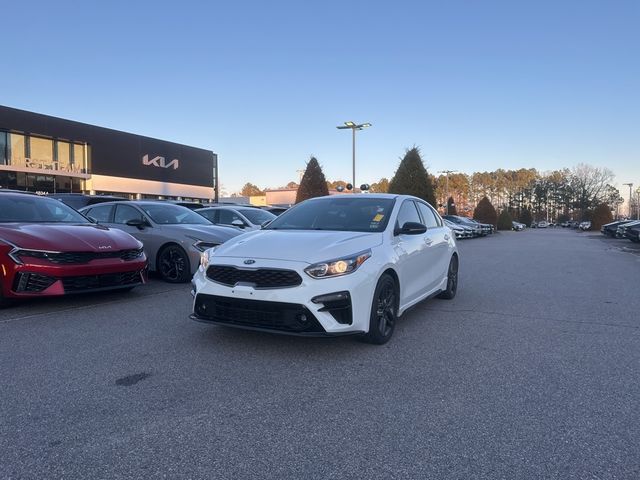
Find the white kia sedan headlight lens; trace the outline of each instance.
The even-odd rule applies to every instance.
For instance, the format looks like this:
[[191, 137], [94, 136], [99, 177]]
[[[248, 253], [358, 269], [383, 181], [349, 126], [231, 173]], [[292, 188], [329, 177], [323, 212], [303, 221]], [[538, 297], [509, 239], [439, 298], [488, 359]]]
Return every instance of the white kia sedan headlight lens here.
[[208, 249], [200, 253], [200, 265], [204, 271], [207, 269], [210, 261], [210, 258], [215, 250], [217, 249], [217, 245], [213, 247]]
[[325, 262], [322, 262], [311, 265], [303, 271], [313, 278], [319, 279], [324, 278], [328, 278], [350, 274], [357, 270], [371, 255], [371, 251], [369, 250], [354, 255], [333, 260]]

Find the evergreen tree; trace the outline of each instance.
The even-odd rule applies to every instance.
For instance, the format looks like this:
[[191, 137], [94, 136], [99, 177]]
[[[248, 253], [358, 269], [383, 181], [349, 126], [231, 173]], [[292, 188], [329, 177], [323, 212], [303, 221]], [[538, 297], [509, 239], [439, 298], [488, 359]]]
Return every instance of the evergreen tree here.
[[498, 223], [497, 228], [499, 230], [511, 230], [513, 227], [512, 221], [513, 221], [511, 216], [508, 211], [508, 209], [504, 208], [506, 209], [503, 209], [498, 219]]
[[299, 186], [296, 197], [296, 204], [311, 198], [328, 195], [327, 181], [317, 160], [315, 157], [311, 157], [307, 165], [306, 169]]
[[610, 206], [605, 203], [602, 203], [596, 207], [588, 216], [591, 222], [591, 230], [599, 231], [602, 225], [609, 223], [613, 221], [613, 219], [611, 211]]
[[450, 196], [447, 201], [447, 207], [446, 211], [448, 215], [458, 215], [455, 203], [453, 197]]
[[407, 151], [399, 166], [389, 184], [388, 193], [413, 195], [426, 201], [436, 208], [437, 206], [434, 190], [431, 178], [427, 173], [418, 148], [415, 147]]
[[473, 218], [478, 221], [482, 223], [493, 224], [491, 225], [497, 226], [497, 214], [495, 209], [487, 197], [485, 195], [480, 201], [474, 210]]
[[520, 222], [524, 224], [528, 227], [533, 223], [533, 217], [530, 209], [528, 208], [523, 208], [521, 212], [519, 219]]

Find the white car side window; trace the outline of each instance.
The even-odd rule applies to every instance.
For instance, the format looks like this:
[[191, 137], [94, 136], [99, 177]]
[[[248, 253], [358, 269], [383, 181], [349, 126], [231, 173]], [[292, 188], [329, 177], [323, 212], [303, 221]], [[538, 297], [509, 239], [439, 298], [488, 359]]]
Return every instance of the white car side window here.
[[427, 228], [436, 228], [440, 226], [440, 224], [435, 214], [431, 208], [427, 205], [421, 202], [416, 202], [422, 216], [424, 220], [424, 223]]
[[400, 209], [398, 214], [397, 221], [397, 226], [401, 227], [407, 222], [422, 223], [414, 202], [411, 200], [405, 200]]

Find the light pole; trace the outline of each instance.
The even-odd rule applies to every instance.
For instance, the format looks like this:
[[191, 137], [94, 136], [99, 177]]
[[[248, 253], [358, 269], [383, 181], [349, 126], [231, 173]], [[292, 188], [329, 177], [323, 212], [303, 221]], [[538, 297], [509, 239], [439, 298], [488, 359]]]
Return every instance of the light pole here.
[[346, 121], [343, 126], [336, 126], [337, 129], [352, 129], [352, 187], [353, 185], [352, 193], [355, 193], [356, 185], [356, 175], [355, 148], [356, 130], [362, 130], [371, 126], [371, 123], [367, 123], [357, 124], [351, 121]]
[[637, 220], [640, 220], [640, 186], [636, 191], [636, 212]]
[[632, 216], [631, 206], [632, 198], [632, 191], [633, 183], [624, 183], [623, 186], [628, 186], [629, 188], [629, 200], [628, 213], [628, 217], [631, 218]]
[[449, 204], [448, 203], [449, 194], [448, 185], [448, 177], [450, 173], [457, 173], [457, 171], [453, 170], [446, 170], [444, 171], [440, 171], [437, 173], [442, 173], [446, 174], [446, 189], [445, 210], [445, 215], [449, 215], [448, 208]]

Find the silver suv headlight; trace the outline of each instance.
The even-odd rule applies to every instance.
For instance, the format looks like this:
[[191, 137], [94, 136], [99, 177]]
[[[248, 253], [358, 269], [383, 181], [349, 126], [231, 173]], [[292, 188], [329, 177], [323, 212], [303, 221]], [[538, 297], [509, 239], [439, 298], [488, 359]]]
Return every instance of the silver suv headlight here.
[[357, 270], [371, 255], [371, 250], [367, 250], [350, 256], [319, 263], [312, 264], [303, 271], [313, 278], [319, 279], [324, 278], [328, 278], [350, 274]]

